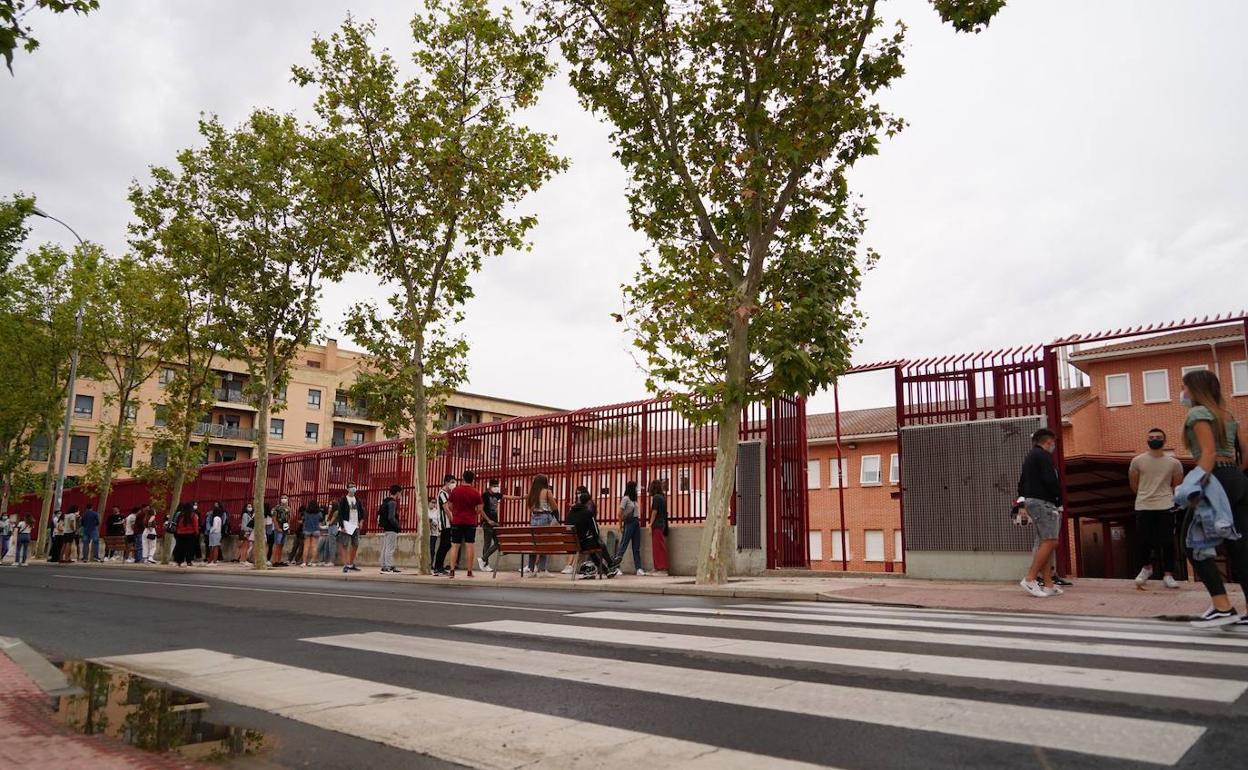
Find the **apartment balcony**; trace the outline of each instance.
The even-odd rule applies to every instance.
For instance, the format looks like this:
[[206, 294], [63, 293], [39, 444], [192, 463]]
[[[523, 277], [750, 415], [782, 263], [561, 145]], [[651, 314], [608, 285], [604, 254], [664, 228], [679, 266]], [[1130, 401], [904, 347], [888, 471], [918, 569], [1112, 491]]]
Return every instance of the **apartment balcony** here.
[[333, 403], [333, 419], [343, 422], [364, 424], [372, 426], [380, 425], [380, 421], [371, 418], [368, 414], [367, 408], [340, 402]]
[[235, 442], [246, 444], [254, 443], [257, 437], [257, 431], [253, 428], [243, 428], [227, 425], [207, 423], [198, 423], [193, 430], [193, 435], [202, 436], [228, 443]]
[[463, 426], [480, 424], [479, 421], [468, 419], [440, 419], [435, 424], [435, 429], [442, 432], [452, 430]]
[[352, 447], [359, 446], [367, 442], [355, 439], [333, 438], [331, 441], [331, 447]]
[[213, 392], [215, 401], [217, 407], [228, 408], [240, 408], [253, 411], [257, 411], [256, 407], [250, 397], [243, 394], [240, 390], [227, 388], [215, 388]]

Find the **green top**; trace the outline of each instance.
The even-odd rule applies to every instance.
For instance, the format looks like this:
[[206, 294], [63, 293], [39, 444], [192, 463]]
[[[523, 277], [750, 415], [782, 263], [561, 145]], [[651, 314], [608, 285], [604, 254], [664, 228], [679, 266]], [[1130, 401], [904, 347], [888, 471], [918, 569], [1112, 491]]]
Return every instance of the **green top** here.
[[[1198, 461], [1201, 455], [1200, 447], [1194, 433], [1194, 424], [1203, 421], [1211, 423], [1211, 429], [1215, 421], [1215, 416], [1206, 406], [1196, 405], [1189, 409], [1186, 419], [1184, 429], [1188, 444], [1191, 448], [1192, 458]], [[1232, 416], [1228, 415], [1225, 421], [1226, 433], [1222, 436], [1214, 436], [1217, 447], [1216, 456], [1220, 458], [1234, 459], [1235, 455], [1234, 443], [1238, 428], [1237, 422]]]

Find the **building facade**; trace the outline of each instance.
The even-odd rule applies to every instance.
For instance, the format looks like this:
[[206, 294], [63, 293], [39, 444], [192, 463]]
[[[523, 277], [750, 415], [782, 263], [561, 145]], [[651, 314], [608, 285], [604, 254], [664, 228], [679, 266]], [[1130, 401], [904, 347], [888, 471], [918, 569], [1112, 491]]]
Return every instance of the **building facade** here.
[[[321, 448], [359, 445], [391, 438], [369, 413], [367, 405], [349, 397], [349, 391], [361, 371], [368, 369], [368, 354], [340, 348], [331, 338], [322, 345], [309, 345], [294, 360], [283, 406], [270, 417], [269, 452], [285, 454]], [[245, 363], [222, 358], [213, 365], [217, 379], [214, 385], [215, 402], [196, 427], [196, 435], [207, 443], [206, 462], [226, 462], [253, 458], [256, 450], [258, 411], [244, 394], [249, 377]], [[117, 424], [119, 406], [109, 402], [110, 384], [101, 381], [79, 380], [76, 384], [68, 463], [68, 476], [80, 476], [98, 452], [102, 426]], [[173, 370], [162, 366], [139, 390], [128, 418], [136, 432], [136, 446], [130, 456], [124, 457], [116, 477], [125, 478], [136, 465], [146, 463], [160, 468], [164, 459], [154, 443], [165, 418], [162, 403], [165, 383], [173, 376]], [[431, 421], [431, 428], [441, 430], [476, 423], [485, 423], [552, 412], [557, 408], [456, 391], [447, 401], [441, 419]], [[49, 448], [44, 439], [34, 441], [29, 454], [32, 470], [45, 471]]]

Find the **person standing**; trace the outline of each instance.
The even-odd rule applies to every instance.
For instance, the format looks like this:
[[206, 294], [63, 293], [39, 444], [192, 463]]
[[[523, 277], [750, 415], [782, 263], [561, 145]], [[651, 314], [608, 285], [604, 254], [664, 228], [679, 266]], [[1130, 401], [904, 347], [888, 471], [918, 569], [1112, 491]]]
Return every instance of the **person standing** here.
[[64, 563], [73, 563], [78, 550], [77, 537], [80, 516], [78, 506], [74, 505], [70, 507], [68, 512], [62, 518], [62, 535], [61, 546], [57, 561]]
[[138, 553], [135, 548], [136, 540], [135, 534], [136, 534], [135, 526], [137, 521], [137, 508], [129, 510], [123, 521], [123, 527], [124, 545], [122, 557], [122, 563], [135, 563]]
[[180, 567], [191, 566], [199, 535], [200, 526], [194, 503], [184, 502], [179, 505], [178, 512], [175, 519], [175, 540], [174, 555], [175, 563]]
[[27, 517], [19, 514], [16, 523], [14, 527], [16, 535], [15, 548], [15, 566], [28, 566], [31, 526]]
[[453, 580], [458, 565], [461, 549], [466, 552], [467, 577], [473, 578], [472, 566], [474, 559], [476, 528], [483, 514], [484, 504], [482, 494], [472, 485], [476, 478], [472, 471], [466, 469], [461, 483], [452, 490], [448, 497], [451, 511], [451, 538], [452, 544], [449, 552], [448, 575]]
[[637, 505], [638, 493], [638, 485], [636, 480], [630, 480], [626, 482], [624, 493], [620, 501], [619, 512], [621, 524], [621, 539], [614, 560], [617, 565], [622, 563], [622, 559], [630, 544], [635, 571], [638, 576], [644, 576], [640, 552], [640, 525], [639, 510]]
[[402, 490], [401, 485], [395, 484], [390, 487], [389, 493], [383, 501], [379, 511], [379, 527], [382, 533], [381, 574], [397, 574], [402, 572], [394, 566], [395, 553], [399, 534], [401, 530], [398, 513], [398, 497]]
[[1129, 481], [1132, 491], [1136, 493], [1135, 514], [1140, 544], [1141, 569], [1135, 579], [1137, 586], [1144, 586], [1153, 575], [1155, 566], [1159, 566], [1163, 574], [1163, 583], [1167, 588], [1176, 589], [1180, 587], [1174, 577], [1175, 563], [1175, 519], [1173, 511], [1174, 488], [1181, 483], [1184, 475], [1181, 462], [1163, 451], [1167, 436], [1160, 428], [1152, 428], [1147, 435], [1147, 451], [1134, 457], [1129, 465]]
[[9, 550], [10, 539], [13, 529], [12, 521], [8, 513], [0, 513], [0, 564], [6, 558]]
[[[1237, 463], [1236, 446], [1248, 448], [1248, 433], [1226, 408], [1219, 380], [1215, 374], [1206, 370], [1193, 370], [1183, 376], [1180, 401], [1188, 410], [1184, 426], [1184, 444], [1206, 478], [1212, 477], [1221, 485], [1230, 505], [1236, 530], [1242, 535], [1248, 535], [1248, 479], [1243, 471], [1248, 469], [1248, 455], [1242, 455]], [[1232, 624], [1248, 627], [1248, 617], [1242, 619], [1228, 598], [1224, 582], [1214, 558], [1198, 559], [1188, 548], [1188, 555], [1198, 576], [1210, 595], [1212, 606], [1199, 618], [1191, 622], [1196, 627], [1214, 627]], [[1248, 596], [1248, 538], [1224, 541], [1229, 566]]]
[[270, 566], [278, 567], [287, 566], [283, 558], [286, 536], [290, 529], [291, 509], [289, 505], [289, 499], [286, 495], [282, 495], [277, 506], [273, 508], [271, 513], [272, 527], [272, 533], [271, 552], [269, 556]]
[[99, 539], [100, 515], [89, 505], [82, 518], [83, 541], [82, 556], [83, 561], [101, 562], [99, 551], [100, 543]]
[[303, 558], [299, 565], [307, 567], [311, 564], [315, 566], [319, 560], [320, 529], [322, 522], [320, 507], [316, 501], [312, 500], [307, 505], [302, 521], [303, 543]]
[[215, 565], [220, 558], [222, 531], [224, 516], [224, 509], [218, 502], [209, 513], [207, 527], [208, 546], [206, 562], [210, 565]]
[[324, 565], [329, 566], [334, 565], [337, 546], [337, 535], [339, 531], [337, 520], [338, 510], [336, 504], [327, 506], [323, 509], [325, 519], [323, 528], [322, 545], [323, 556], [321, 560]]
[[363, 519], [363, 503], [357, 496], [357, 486], [352, 482], [347, 485], [346, 493], [338, 502], [337, 522], [339, 527], [337, 538], [339, 556], [343, 563], [343, 572], [360, 571], [355, 565]]
[[667, 537], [669, 530], [667, 503], [663, 479], [653, 479], [650, 484], [648, 490], [650, 498], [650, 522], [652, 545], [652, 558], [654, 565], [654, 574], [658, 576], [667, 576], [669, 567], [667, 545]]
[[289, 564], [299, 564], [305, 560], [303, 554], [305, 539], [303, 524], [307, 511], [307, 505], [299, 505], [289, 523], [289, 535], [287, 539], [291, 541], [290, 555], [288, 560]]
[[[539, 474], [533, 479], [526, 502], [531, 518], [531, 526], [536, 527], [552, 526], [558, 523], [556, 502], [548, 478]], [[527, 559], [527, 573], [523, 564], [521, 571], [522, 577], [526, 574], [531, 577], [537, 574], [539, 565], [542, 573], [548, 575], [548, 557], [544, 555], [528, 554]]]
[[450, 494], [456, 485], [456, 477], [451, 474], [446, 474], [443, 481], [443, 485], [437, 496], [438, 518], [438, 538], [437, 547], [432, 574], [437, 575], [447, 575], [446, 558], [452, 546], [452, 534], [451, 511], [449, 499]]
[[239, 523], [239, 538], [238, 561], [243, 564], [250, 563], [255, 533], [254, 534], [255, 522], [254, 509], [252, 503], [247, 503], [241, 513]]
[[501, 506], [504, 496], [501, 492], [499, 479], [493, 478], [488, 480], [487, 489], [483, 494], [483, 515], [481, 521], [483, 536], [482, 553], [477, 565], [484, 572], [494, 572], [493, 568], [489, 565], [489, 560], [499, 549], [495, 528], [499, 526], [500, 520]]
[[112, 560], [118, 557], [115, 549], [108, 546], [108, 538], [119, 537], [124, 537], [124, 517], [121, 513], [119, 507], [115, 506], [108, 516], [104, 528], [104, 532], [106, 545], [105, 550], [105, 560]]
[[1042, 575], [1049, 567], [1051, 558], [1057, 547], [1061, 525], [1062, 505], [1060, 484], [1053, 454], [1056, 448], [1056, 436], [1052, 431], [1042, 428], [1032, 434], [1033, 447], [1026, 456], [1022, 465], [1017, 491], [1018, 501], [1027, 517], [1036, 527], [1037, 543], [1033, 550], [1033, 558], [1025, 575], [1019, 585], [1032, 596], [1043, 598], [1062, 594], [1062, 589], [1055, 585], [1051, 588], [1044, 588]]

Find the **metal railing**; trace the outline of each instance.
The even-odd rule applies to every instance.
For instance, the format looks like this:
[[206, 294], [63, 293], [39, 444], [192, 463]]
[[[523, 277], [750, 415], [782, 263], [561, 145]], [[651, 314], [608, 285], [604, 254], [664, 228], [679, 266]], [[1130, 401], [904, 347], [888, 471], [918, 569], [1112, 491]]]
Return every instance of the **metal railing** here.
[[360, 446], [367, 442], [362, 440], [338, 438], [334, 438], [331, 441], [331, 447]]
[[219, 402], [250, 404], [252, 403], [252, 399], [244, 395], [241, 390], [226, 388], [214, 388], [213, 391], [215, 400]]
[[253, 428], [243, 428], [235, 426], [207, 423], [198, 423], [193, 430], [193, 435], [248, 441], [256, 441], [257, 431]]
[[342, 403], [343, 402], [335, 402], [333, 408], [333, 415], [336, 417], [351, 417], [367, 419], [371, 419], [368, 413], [367, 407], [356, 406]]

